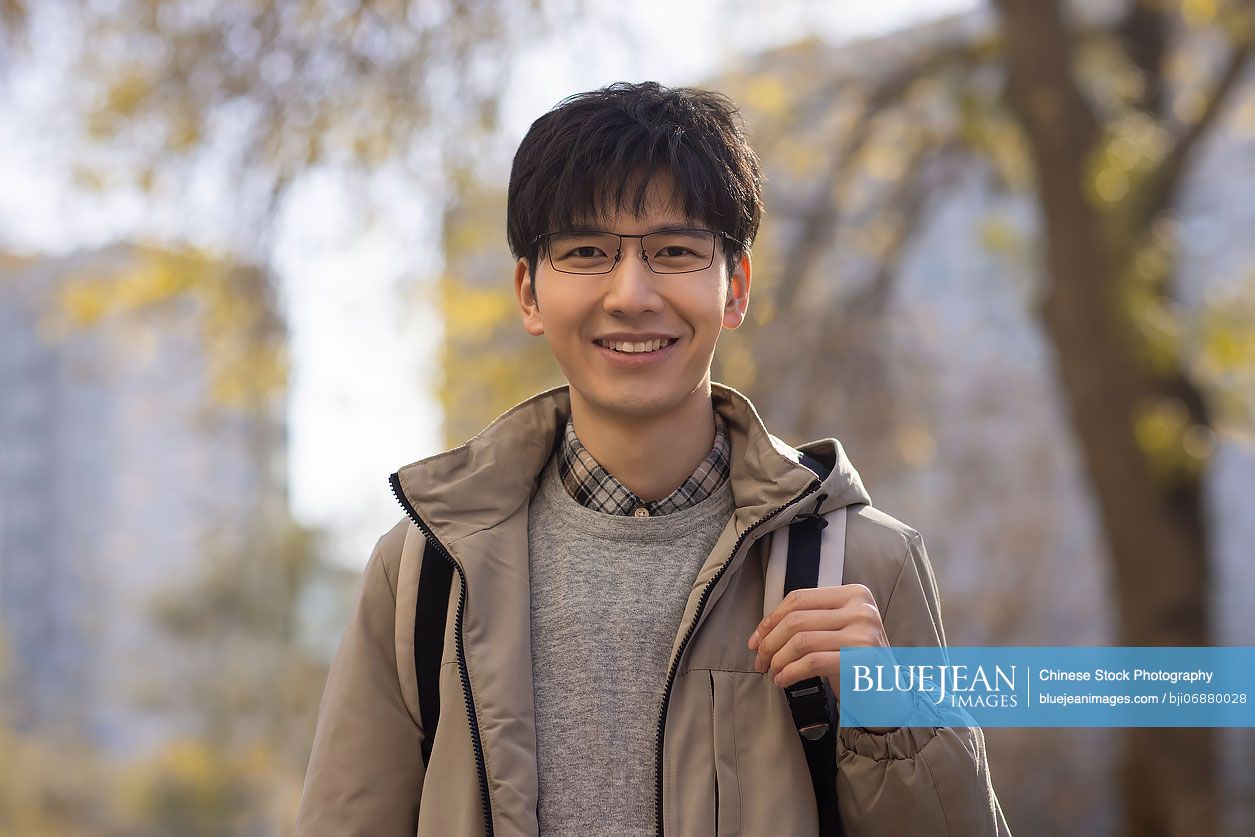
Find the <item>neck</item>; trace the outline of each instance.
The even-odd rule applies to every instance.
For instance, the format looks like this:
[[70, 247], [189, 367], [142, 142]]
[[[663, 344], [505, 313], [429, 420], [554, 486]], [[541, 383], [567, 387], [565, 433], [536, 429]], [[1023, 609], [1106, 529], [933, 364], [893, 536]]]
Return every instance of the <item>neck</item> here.
[[709, 453], [714, 443], [714, 419], [709, 384], [705, 384], [666, 412], [646, 416], [608, 412], [582, 398], [573, 387], [570, 391], [573, 424], [580, 441], [597, 462], [642, 500], [653, 501], [666, 497], [683, 483]]

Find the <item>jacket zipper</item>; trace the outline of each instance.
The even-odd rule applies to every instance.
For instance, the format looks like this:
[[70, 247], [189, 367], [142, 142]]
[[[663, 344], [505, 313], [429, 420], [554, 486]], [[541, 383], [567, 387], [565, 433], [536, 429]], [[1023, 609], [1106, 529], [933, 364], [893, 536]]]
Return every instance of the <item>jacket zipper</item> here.
[[[714, 835], [717, 837], [719, 830], [719, 794], [717, 736], [712, 745], [712, 752], [716, 760], [713, 771], [714, 775]], [[716, 699], [713, 675], [713, 671], [708, 671], [711, 691], [711, 712], [712, 732], [716, 730], [717, 720], [715, 716]]]
[[660, 716], [657, 727], [655, 768], [656, 776], [656, 803], [655, 808], [657, 837], [663, 837], [663, 745], [665, 730], [665, 723], [673, 682], [683, 655], [699, 621], [710, 594], [729, 566], [747, 537], [752, 531], [773, 518], [782, 511], [800, 502], [818, 490], [822, 484], [819, 480], [814, 480], [805, 492], [761, 518], [741, 533], [733, 547], [730, 556], [704, 587], [694, 614], [682, 639], [666, 680]]
[[454, 566], [460, 576], [459, 599], [455, 617], [455, 634], [458, 665], [469, 722], [481, 793], [481, 802], [488, 837], [493, 837], [494, 831], [488, 782], [482, 744], [465, 655], [463, 640], [463, 617], [466, 598], [466, 578], [463, 569], [420, 517], [404, 495], [397, 473], [393, 473], [389, 479], [394, 495], [414, 524], [422, 531], [428, 542]]

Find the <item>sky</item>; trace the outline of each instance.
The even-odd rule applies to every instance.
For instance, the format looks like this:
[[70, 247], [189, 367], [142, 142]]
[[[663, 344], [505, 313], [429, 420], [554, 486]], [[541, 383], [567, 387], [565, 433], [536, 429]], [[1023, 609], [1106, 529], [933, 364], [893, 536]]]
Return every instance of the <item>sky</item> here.
[[[388, 487], [387, 476], [398, 467], [442, 450], [440, 409], [431, 395], [442, 324], [424, 301], [425, 282], [439, 270], [439, 245], [430, 200], [403, 189], [383, 172], [371, 186], [390, 211], [370, 227], [357, 224], [353, 204], [335, 173], [322, 171], [299, 181], [276, 230], [273, 261], [280, 281], [281, 303], [290, 331], [292, 372], [289, 400], [289, 492], [295, 517], [327, 531], [330, 558], [351, 566], [364, 566], [376, 539], [403, 515]], [[686, 3], [640, 0], [627, 6], [602, 0], [593, 4], [586, 19], [533, 42], [520, 53], [501, 111], [508, 146], [516, 145], [534, 119], [566, 95], [617, 81], [653, 79], [667, 85], [693, 84], [755, 52], [809, 35], [838, 42], [881, 33], [979, 6], [975, 0], [834, 0], [824, 3], [693, 0]], [[0, 113], [0, 249], [55, 255], [148, 233], [175, 237], [188, 227], [186, 219], [159, 218], [136, 196], [85, 197], [70, 185], [66, 151], [41, 140], [40, 127], [55, 128], [58, 118], [55, 93], [38, 73], [15, 79], [9, 94], [14, 104]], [[209, 180], [188, 194], [187, 216], [229, 212], [231, 184]], [[512, 265], [502, 265], [502, 293], [508, 293]], [[486, 162], [504, 172], [506, 159]]]

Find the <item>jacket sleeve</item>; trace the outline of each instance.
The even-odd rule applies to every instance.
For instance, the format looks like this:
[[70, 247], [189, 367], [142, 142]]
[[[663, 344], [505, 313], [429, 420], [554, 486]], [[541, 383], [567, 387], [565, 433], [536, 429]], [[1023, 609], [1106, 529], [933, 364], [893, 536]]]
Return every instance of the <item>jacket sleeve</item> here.
[[422, 729], [402, 700], [394, 642], [395, 584], [384, 557], [387, 535], [378, 542], [365, 568], [360, 595], [331, 665], [320, 704], [311, 754], [299, 807], [295, 832], [298, 837], [366, 835], [412, 835], [416, 834], [420, 796], [425, 774], [421, 753]]
[[[877, 728], [841, 727], [837, 739], [837, 799], [842, 822], [847, 836], [898, 834], [1011, 837], [993, 787], [980, 727], [921, 727]], [[908, 541], [905, 562], [881, 613], [890, 646], [939, 646], [945, 644], [937, 585], [921, 538], [917, 533]]]

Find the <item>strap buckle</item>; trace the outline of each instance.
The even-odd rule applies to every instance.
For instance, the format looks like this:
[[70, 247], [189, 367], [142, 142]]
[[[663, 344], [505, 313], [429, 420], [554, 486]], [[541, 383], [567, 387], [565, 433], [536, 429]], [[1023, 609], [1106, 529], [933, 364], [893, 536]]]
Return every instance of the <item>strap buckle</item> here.
[[823, 737], [833, 725], [829, 709], [828, 687], [818, 676], [784, 687], [793, 717], [799, 733], [808, 740], [814, 741]]

